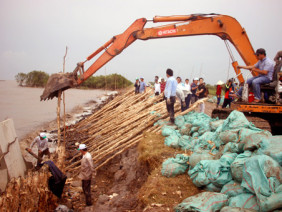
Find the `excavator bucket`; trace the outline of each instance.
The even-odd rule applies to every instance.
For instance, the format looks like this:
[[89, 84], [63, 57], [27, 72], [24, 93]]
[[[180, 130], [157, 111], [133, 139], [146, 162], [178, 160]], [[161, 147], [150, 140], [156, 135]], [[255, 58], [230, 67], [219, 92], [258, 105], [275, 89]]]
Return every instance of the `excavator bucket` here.
[[57, 73], [51, 75], [48, 80], [42, 95], [40, 97], [41, 101], [44, 100], [44, 101], [47, 99], [53, 99], [54, 97], [58, 97], [58, 95], [59, 91], [63, 91], [70, 88], [75, 87], [77, 84], [73, 73]]

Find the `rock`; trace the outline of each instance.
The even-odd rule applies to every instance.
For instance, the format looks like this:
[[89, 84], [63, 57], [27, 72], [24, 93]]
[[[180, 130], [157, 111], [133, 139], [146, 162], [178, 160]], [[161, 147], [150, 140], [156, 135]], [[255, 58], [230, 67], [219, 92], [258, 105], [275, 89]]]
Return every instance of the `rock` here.
[[104, 194], [102, 195], [100, 195], [98, 199], [99, 204], [100, 203], [104, 203], [110, 200], [110, 197]]
[[115, 173], [114, 178], [116, 182], [123, 180], [125, 177], [125, 171], [123, 170], [119, 170]]
[[81, 187], [82, 186], [82, 182], [80, 181], [73, 181], [71, 184], [71, 186], [76, 187]]
[[63, 205], [59, 205], [55, 210], [55, 212], [69, 212], [73, 210], [70, 210], [67, 206]]

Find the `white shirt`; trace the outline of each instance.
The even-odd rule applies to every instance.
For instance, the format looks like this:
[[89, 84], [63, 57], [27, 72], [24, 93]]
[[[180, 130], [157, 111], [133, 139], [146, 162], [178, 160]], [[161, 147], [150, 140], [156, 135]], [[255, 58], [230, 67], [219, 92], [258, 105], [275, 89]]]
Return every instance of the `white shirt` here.
[[188, 84], [184, 83], [184, 87], [186, 88], [187, 92], [187, 94], [191, 94], [191, 87], [189, 83]]
[[178, 83], [177, 88], [178, 89], [182, 91], [184, 96], [184, 98], [186, 98], [190, 91], [189, 92], [188, 87], [186, 87], [184, 83]]
[[92, 173], [93, 173], [95, 169], [94, 168], [93, 160], [91, 154], [88, 152], [87, 151], [85, 155], [84, 153], [82, 160], [81, 161], [81, 171], [79, 175], [79, 177], [83, 180], [90, 180], [92, 177]]
[[184, 102], [185, 100], [184, 92], [178, 87], [176, 89], [176, 95], [181, 103], [181, 101]]
[[161, 93], [160, 87], [160, 83], [156, 83], [154, 84], [155, 90], [155, 94], [157, 92]]
[[37, 136], [31, 144], [30, 147], [31, 150], [32, 148], [36, 142], [37, 144], [37, 146], [38, 150], [43, 151], [47, 149], [48, 147], [48, 139], [46, 138], [42, 140], [41, 141], [40, 136]]

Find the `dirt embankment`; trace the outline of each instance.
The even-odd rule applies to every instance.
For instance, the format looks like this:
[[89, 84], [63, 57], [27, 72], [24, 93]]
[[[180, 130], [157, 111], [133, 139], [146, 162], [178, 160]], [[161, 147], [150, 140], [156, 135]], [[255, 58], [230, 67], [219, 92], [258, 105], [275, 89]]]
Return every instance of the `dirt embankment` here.
[[[158, 132], [144, 132], [141, 140], [138, 145], [135, 145], [122, 154], [117, 156], [104, 166], [99, 169], [92, 185], [92, 195], [94, 202], [93, 206], [85, 208], [84, 197], [81, 191], [78, 199], [72, 201], [73, 207], [79, 211], [148, 211], [173, 211], [173, 207], [181, 202], [186, 198], [201, 192], [192, 182], [188, 175], [182, 175], [172, 178], [167, 178], [161, 175], [161, 166], [163, 161], [169, 157], [173, 157], [181, 151], [164, 146], [164, 137]], [[206, 103], [206, 112], [210, 115], [214, 105], [210, 103]]]

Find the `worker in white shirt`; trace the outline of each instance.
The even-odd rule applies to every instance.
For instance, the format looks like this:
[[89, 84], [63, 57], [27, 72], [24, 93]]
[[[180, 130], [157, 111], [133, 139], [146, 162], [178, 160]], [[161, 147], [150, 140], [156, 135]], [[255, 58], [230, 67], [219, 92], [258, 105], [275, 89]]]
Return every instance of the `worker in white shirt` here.
[[90, 153], [88, 152], [87, 147], [85, 144], [80, 144], [78, 149], [81, 153], [82, 154], [81, 165], [81, 170], [79, 176], [79, 177], [82, 181], [82, 186], [83, 192], [85, 196], [86, 201], [86, 205], [88, 206], [92, 205], [91, 190], [91, 184], [92, 174], [95, 173], [95, 168], [94, 166], [92, 157]]
[[188, 93], [188, 91], [184, 84], [183, 82], [182, 84], [182, 80], [181, 77], [177, 77], [176, 79], [178, 84], [177, 85], [177, 89], [176, 94], [179, 99], [181, 102], [181, 111], [187, 110], [186, 109], [186, 105], [185, 100]]
[[161, 92], [160, 84], [158, 78], [157, 79], [156, 77], [154, 86], [155, 90], [155, 95], [158, 96]]
[[48, 140], [45, 133], [40, 133], [40, 135], [35, 138], [33, 142], [32, 142], [30, 146], [29, 151], [32, 151], [33, 146], [36, 144], [37, 144], [38, 151], [38, 155], [37, 166], [40, 165], [41, 162], [44, 155], [48, 155], [49, 159], [50, 158], [50, 154], [48, 146]]

